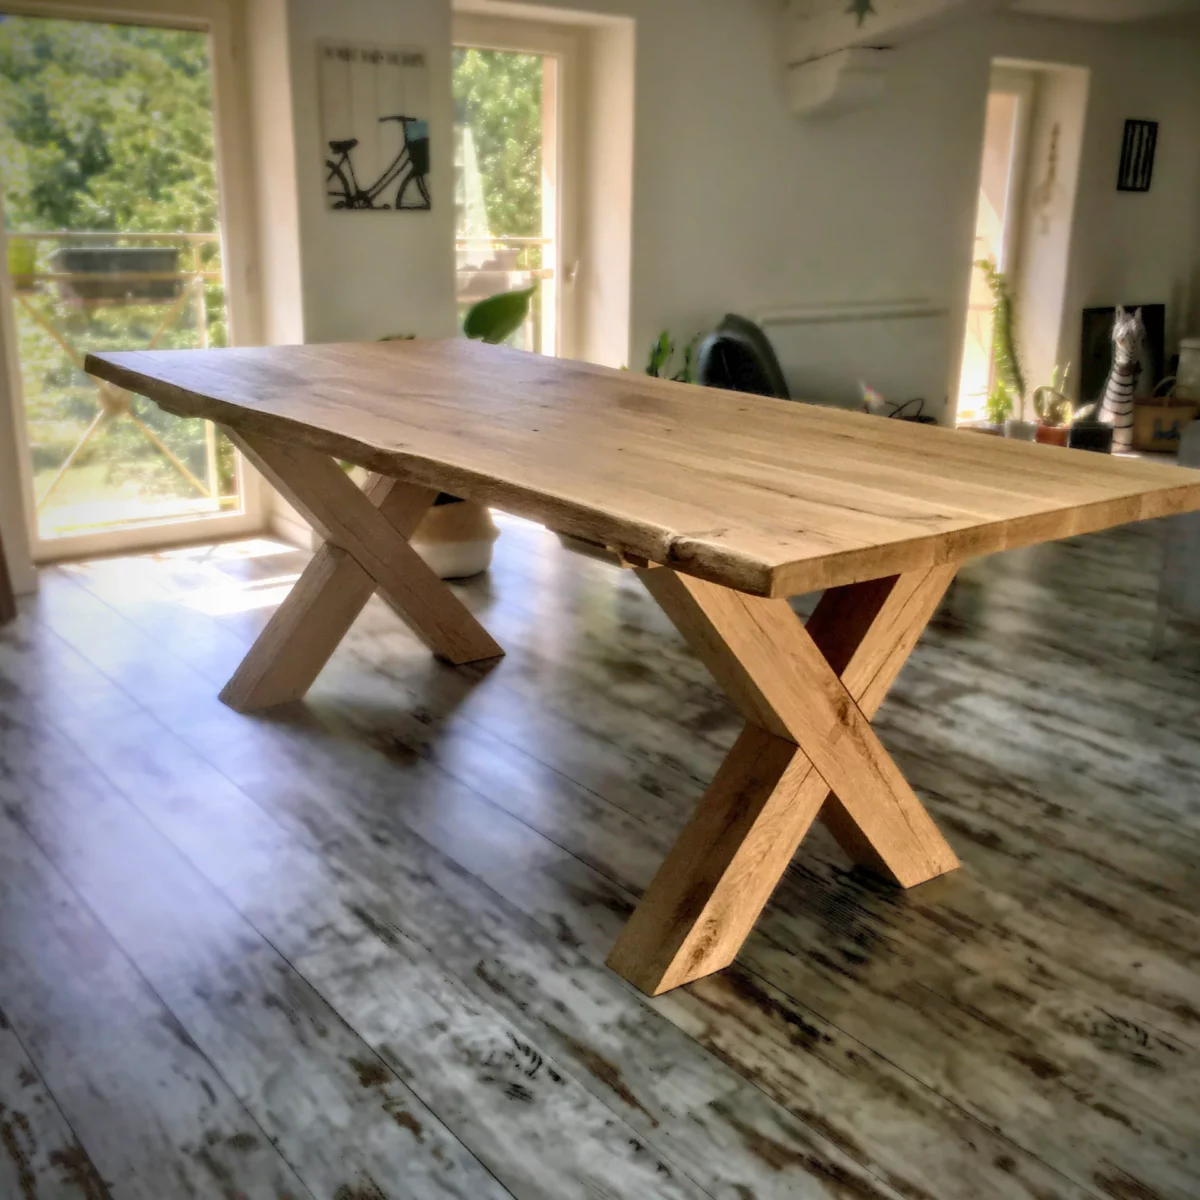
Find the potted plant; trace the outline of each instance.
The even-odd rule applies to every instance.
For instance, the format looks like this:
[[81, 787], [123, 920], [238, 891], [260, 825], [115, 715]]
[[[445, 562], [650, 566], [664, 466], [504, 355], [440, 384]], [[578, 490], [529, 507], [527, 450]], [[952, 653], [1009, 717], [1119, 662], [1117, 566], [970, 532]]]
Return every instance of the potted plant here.
[[1033, 394], [1033, 405], [1039, 419], [1035, 439], [1040, 443], [1067, 447], [1073, 414], [1073, 406], [1064, 392], [1070, 369], [1069, 363], [1065, 370], [1056, 365], [1052, 373], [1050, 384], [1038, 388]]
[[[412, 535], [411, 544], [440, 578], [464, 578], [479, 574], [490, 566], [494, 545], [499, 533], [488, 506], [441, 492]], [[462, 332], [469, 338], [491, 344], [502, 344], [521, 328], [528, 316], [532, 299], [537, 289], [536, 284], [526, 289], [504, 293], [482, 300], [467, 311]]]
[[[1015, 307], [1007, 277], [988, 260], [980, 260], [975, 264], [982, 271], [993, 298], [993, 363], [997, 387], [1008, 397], [1008, 412], [1003, 419], [1006, 437], [1030, 441], [1035, 440], [1038, 424], [1025, 419], [1026, 384], [1016, 345], [1015, 334]], [[996, 395], [995, 388], [988, 404], [989, 420], [994, 420], [992, 400]], [[998, 403], [995, 411], [999, 412], [1002, 405]], [[1018, 416], [1011, 415], [1015, 408]]]
[[696, 383], [696, 351], [699, 335], [684, 347], [681, 366], [673, 375], [670, 371], [676, 350], [676, 345], [668, 330], [663, 330], [652, 346], [645, 371], [646, 376], [658, 378], [668, 378], [675, 382]]
[[1004, 384], [997, 380], [986, 402], [987, 421], [980, 431], [996, 436], [1004, 436], [1006, 422], [1013, 412], [1012, 398]]

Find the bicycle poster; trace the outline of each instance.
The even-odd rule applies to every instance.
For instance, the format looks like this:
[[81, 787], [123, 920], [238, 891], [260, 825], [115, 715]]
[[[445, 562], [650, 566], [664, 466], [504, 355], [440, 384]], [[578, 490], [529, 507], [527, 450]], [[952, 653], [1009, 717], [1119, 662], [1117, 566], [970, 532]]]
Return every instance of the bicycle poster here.
[[413, 48], [387, 48], [362, 44], [326, 41], [319, 44], [319, 94], [325, 186], [328, 207], [335, 210], [429, 210], [431, 206], [428, 178], [430, 163], [428, 115], [430, 92], [426, 51]]

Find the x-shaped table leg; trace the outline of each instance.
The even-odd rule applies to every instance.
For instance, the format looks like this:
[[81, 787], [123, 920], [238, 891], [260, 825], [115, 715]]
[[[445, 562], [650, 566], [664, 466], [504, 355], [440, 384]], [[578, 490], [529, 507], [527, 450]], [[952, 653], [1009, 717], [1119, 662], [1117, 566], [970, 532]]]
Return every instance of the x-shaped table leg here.
[[456, 665], [498, 657], [504, 653], [452, 591], [434, 573], [407, 541], [436, 497], [436, 490], [375, 475], [361, 491], [332, 458], [314, 451], [233, 430], [225, 431], [253, 464], [312, 524], [326, 540], [220, 695], [227, 704], [241, 712], [261, 709], [302, 697], [376, 589], [437, 656]]
[[662, 568], [640, 570], [644, 583], [747, 720], [747, 725], [611, 951], [608, 965], [647, 993], [658, 994], [723, 968], [733, 960], [814, 819], [820, 814], [851, 858], [877, 867], [907, 888], [958, 867], [959, 862], [869, 725], [957, 569], [947, 566], [829, 590], [805, 627], [784, 600], [753, 597]]

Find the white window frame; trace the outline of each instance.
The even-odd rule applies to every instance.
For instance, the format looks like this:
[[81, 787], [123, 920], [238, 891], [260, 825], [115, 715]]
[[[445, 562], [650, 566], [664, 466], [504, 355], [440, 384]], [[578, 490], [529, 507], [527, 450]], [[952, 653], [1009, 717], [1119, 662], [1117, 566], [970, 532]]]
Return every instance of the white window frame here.
[[454, 49], [467, 47], [479, 49], [543, 55], [557, 59], [557, 87], [555, 119], [559, 157], [554, 203], [555, 209], [554, 320], [557, 331], [557, 353], [559, 357], [577, 357], [580, 342], [578, 314], [574, 284], [579, 266], [579, 185], [580, 121], [579, 94], [582, 51], [579, 32], [570, 26], [505, 17], [484, 16], [457, 11], [453, 14], [452, 41]]
[[1013, 95], [1016, 99], [1016, 115], [1007, 191], [1005, 199], [1005, 217], [1002, 242], [997, 269], [1009, 277], [1014, 289], [1017, 283], [1016, 272], [1020, 259], [1021, 242], [1024, 236], [1026, 182], [1037, 91], [1037, 76], [1034, 71], [1014, 67], [996, 66], [991, 73], [989, 94]]
[[[0, 10], [10, 15], [160, 26], [206, 33], [209, 39], [213, 94], [214, 141], [228, 326], [231, 345], [254, 345], [260, 340], [260, 297], [251, 283], [257, 276], [248, 125], [237, 116], [246, 111], [248, 90], [241, 55], [234, 51], [242, 38], [242, 10], [233, 0], [120, 0], [120, 7], [89, 3], [0, 2]], [[14, 432], [20, 465], [22, 505], [34, 562], [46, 562], [207, 541], [217, 541], [263, 531], [268, 517], [264, 483], [239, 454], [239, 476], [244, 506], [236, 513], [167, 521], [49, 539], [39, 537], [30, 451], [24, 415], [11, 286], [7, 271], [0, 272], [0, 435], [6, 423]]]
[[[1019, 289], [1019, 268], [1026, 221], [1026, 188], [1033, 126], [1037, 100], [1038, 77], [1036, 71], [1022, 67], [996, 64], [991, 70], [987, 95], [1010, 95], [1016, 98], [1013, 139], [1010, 155], [1002, 237], [996, 267], [999, 272], [1006, 275], [1014, 295]], [[951, 386], [955, 424], [979, 420], [981, 412], [963, 418], [959, 410], [964, 345], [968, 338], [964, 325]], [[992, 386], [994, 381], [995, 368], [993, 360], [989, 366]], [[974, 195], [979, 195], [979, 184]]]

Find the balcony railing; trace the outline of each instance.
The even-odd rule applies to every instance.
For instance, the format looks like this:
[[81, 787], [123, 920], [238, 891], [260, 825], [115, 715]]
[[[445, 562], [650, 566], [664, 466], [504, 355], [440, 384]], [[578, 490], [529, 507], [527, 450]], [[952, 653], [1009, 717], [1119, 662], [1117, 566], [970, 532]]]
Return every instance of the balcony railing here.
[[[131, 233], [104, 231], [8, 233], [8, 268], [17, 310], [22, 380], [40, 531], [43, 538], [148, 520], [170, 520], [228, 511], [240, 503], [233, 455], [210, 423], [171, 419], [116, 385], [83, 374], [85, 354], [94, 350], [205, 347], [226, 342], [219, 233]], [[96, 444], [110, 430], [103, 447]]]
[[460, 317], [475, 303], [498, 293], [527, 288], [536, 280], [542, 283], [531, 307], [529, 318], [516, 338], [516, 343], [526, 349], [552, 353], [554, 348], [546, 346], [546, 318], [552, 315], [553, 289], [556, 278], [553, 240], [539, 237], [490, 237], [456, 238], [457, 278], [457, 298]]

